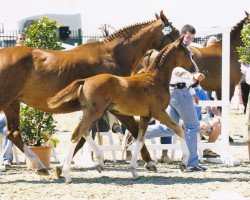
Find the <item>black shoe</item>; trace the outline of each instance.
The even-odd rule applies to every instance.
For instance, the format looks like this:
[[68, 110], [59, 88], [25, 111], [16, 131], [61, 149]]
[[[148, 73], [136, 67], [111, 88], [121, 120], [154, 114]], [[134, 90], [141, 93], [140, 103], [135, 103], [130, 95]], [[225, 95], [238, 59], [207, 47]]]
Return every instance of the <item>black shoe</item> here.
[[187, 172], [203, 172], [206, 170], [202, 168], [204, 167], [199, 167], [199, 165], [195, 166], [193, 166], [187, 167]]
[[207, 168], [201, 164], [197, 164], [199, 165], [197, 166], [205, 171], [207, 170]]
[[230, 143], [234, 143], [234, 141], [232, 137], [230, 135], [229, 137], [229, 141]]

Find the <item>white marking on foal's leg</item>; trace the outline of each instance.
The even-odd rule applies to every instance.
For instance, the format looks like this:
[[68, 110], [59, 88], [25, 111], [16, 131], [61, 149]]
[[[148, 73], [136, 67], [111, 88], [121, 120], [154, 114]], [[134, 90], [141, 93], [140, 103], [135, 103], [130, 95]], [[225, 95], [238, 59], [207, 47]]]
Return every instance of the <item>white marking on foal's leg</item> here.
[[142, 149], [144, 142], [140, 141], [137, 138], [136, 143], [136, 147], [130, 163], [129, 165], [129, 169], [131, 170], [133, 177], [133, 178], [137, 178], [139, 177], [136, 171], [137, 161], [137, 159], [139, 155], [141, 149]]
[[70, 175], [70, 171], [71, 163], [73, 158], [73, 154], [77, 143], [76, 142], [74, 143], [70, 142], [69, 148], [65, 158], [64, 161], [62, 169], [62, 176], [66, 177], [65, 178], [65, 182], [67, 183], [71, 183], [72, 181]]
[[24, 149], [24, 153], [28, 160], [29, 159], [31, 162], [35, 167], [36, 168], [38, 168], [38, 170], [45, 169], [47, 168], [42, 164], [42, 163], [37, 155], [29, 148], [28, 147], [28, 146], [24, 144], [23, 149]]
[[189, 155], [189, 152], [185, 139], [180, 138], [180, 140], [182, 148], [183, 155], [182, 164], [185, 165], [186, 168], [188, 164]]
[[103, 159], [104, 159], [102, 150], [100, 148], [95, 142], [91, 136], [92, 135], [88, 135], [87, 137], [86, 135], [86, 140], [92, 148], [95, 153], [98, 164], [102, 167], [104, 166], [104, 162]]

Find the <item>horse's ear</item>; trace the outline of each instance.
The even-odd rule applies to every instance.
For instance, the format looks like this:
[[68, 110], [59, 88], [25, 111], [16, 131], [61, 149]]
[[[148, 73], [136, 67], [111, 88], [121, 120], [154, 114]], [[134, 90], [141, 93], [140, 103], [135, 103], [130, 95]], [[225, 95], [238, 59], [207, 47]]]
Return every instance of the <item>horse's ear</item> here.
[[160, 19], [159, 15], [156, 13], [155, 12], [155, 16], [157, 20]]
[[164, 14], [163, 15], [163, 10], [161, 10], [160, 13], [160, 17], [161, 19], [164, 23], [166, 26], [168, 24], [168, 20]]
[[246, 10], [245, 13], [248, 18], [249, 16], [249, 14]]

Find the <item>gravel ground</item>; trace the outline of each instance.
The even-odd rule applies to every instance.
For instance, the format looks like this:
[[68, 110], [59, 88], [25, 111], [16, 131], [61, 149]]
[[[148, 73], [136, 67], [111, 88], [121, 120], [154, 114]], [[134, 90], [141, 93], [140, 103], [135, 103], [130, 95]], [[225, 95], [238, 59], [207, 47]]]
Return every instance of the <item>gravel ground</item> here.
[[[242, 199], [250, 199], [250, 164], [248, 159], [247, 144], [246, 145], [247, 134], [244, 130], [244, 115], [237, 115], [231, 112], [230, 119], [230, 134], [236, 142], [230, 146], [230, 153], [237, 159], [241, 161], [240, 166], [229, 167], [222, 164], [216, 164], [205, 162], [205, 164], [208, 168], [207, 172], [193, 173], [182, 173], [178, 167], [178, 160], [171, 165], [161, 164], [157, 165], [158, 173], [147, 172], [141, 163], [139, 163], [138, 170], [140, 178], [133, 181], [131, 173], [127, 171], [127, 163], [121, 160], [116, 163], [110, 161], [111, 157], [110, 153], [105, 152], [105, 169], [100, 175], [96, 170], [88, 168], [83, 168], [73, 163], [71, 176], [73, 179], [73, 184], [65, 184], [63, 179], [55, 179], [53, 169], [50, 170], [50, 176], [46, 177], [40, 177], [32, 171], [26, 169], [23, 153], [18, 152], [21, 165], [13, 165], [12, 168], [4, 172], [0, 173], [0, 199], [3, 200], [15, 199], [22, 200], [34, 199], [38, 200], [47, 199], [108, 199], [201, 199]], [[57, 122], [58, 134], [57, 136], [60, 140], [60, 145], [55, 149], [60, 160], [66, 150], [66, 145], [70, 137], [70, 133], [76, 125], [79, 119], [79, 113], [72, 113], [63, 115], [54, 115]], [[119, 151], [116, 156], [120, 158]], [[52, 167], [58, 163], [53, 162]], [[176, 159], [179, 159], [177, 151]]]

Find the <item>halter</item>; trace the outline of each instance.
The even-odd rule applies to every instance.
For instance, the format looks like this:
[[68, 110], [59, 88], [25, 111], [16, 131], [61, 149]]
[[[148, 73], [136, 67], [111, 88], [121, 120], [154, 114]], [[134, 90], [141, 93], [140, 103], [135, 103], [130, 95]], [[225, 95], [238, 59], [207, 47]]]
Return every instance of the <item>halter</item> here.
[[[178, 38], [174, 38], [171, 34], [171, 33], [173, 30], [173, 28], [171, 28], [172, 23], [171, 22], [167, 22], [169, 23], [165, 26], [164, 22], [163, 21], [161, 22], [162, 26], [162, 31], [164, 35], [164, 37], [165, 39], [165, 36], [169, 36], [172, 40], [173, 42]], [[160, 49], [161, 49], [163, 45], [164, 39], [163, 40], [161, 42]]]

